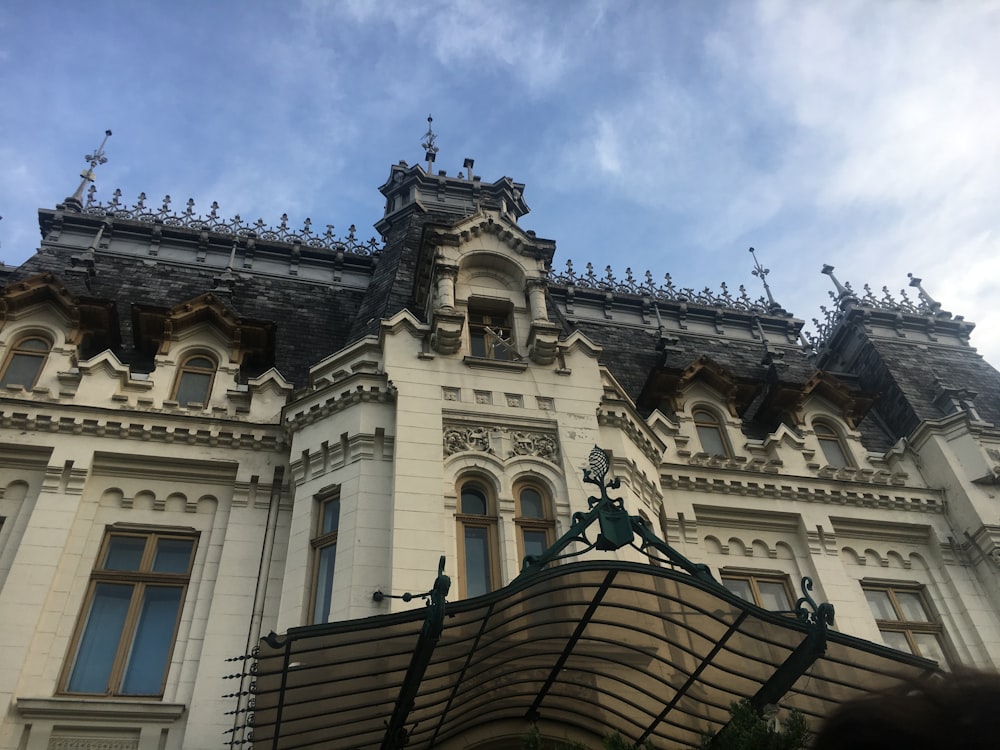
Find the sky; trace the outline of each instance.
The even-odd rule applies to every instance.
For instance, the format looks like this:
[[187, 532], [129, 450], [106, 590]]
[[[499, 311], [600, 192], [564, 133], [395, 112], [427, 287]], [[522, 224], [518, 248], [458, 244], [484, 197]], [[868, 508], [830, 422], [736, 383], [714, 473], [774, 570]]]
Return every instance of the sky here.
[[971, 344], [1000, 367], [1000, 42], [1000, 0], [897, 1], [671, 0], [320, 0], [173, 2], [6, 0], [0, 7], [0, 216], [0, 261], [22, 263], [39, 245], [36, 208], [54, 206], [75, 190], [86, 155], [112, 130], [95, 183], [102, 202], [118, 187], [130, 203], [143, 191], [152, 203], [169, 194], [177, 210], [191, 197], [200, 213], [217, 200], [221, 214], [300, 226], [304, 219], [371, 237], [383, 206], [378, 190], [396, 161], [422, 162], [421, 141], [432, 113], [439, 150], [435, 167], [455, 174], [469, 156], [485, 182], [508, 176], [523, 184], [531, 213], [519, 223], [558, 244], [554, 270], [612, 267], [615, 276], [669, 273], [679, 287], [763, 291], [747, 249], [755, 246], [775, 299], [810, 327], [834, 288], [820, 267], [833, 264], [839, 281], [900, 293], [912, 272], [943, 308], [976, 323]]

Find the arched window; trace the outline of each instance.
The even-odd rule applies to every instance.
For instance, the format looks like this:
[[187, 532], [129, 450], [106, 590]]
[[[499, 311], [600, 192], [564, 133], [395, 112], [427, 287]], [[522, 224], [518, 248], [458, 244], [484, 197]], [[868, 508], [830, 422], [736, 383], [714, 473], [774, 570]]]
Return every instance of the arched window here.
[[216, 364], [208, 357], [204, 355], [195, 355], [187, 358], [179, 369], [174, 391], [174, 400], [183, 406], [190, 404], [206, 405], [216, 370]]
[[36, 383], [42, 367], [45, 362], [51, 347], [48, 341], [38, 336], [29, 336], [18, 341], [12, 349], [0, 380], [0, 386], [21, 386], [26, 389], [32, 389]]
[[515, 521], [518, 531], [518, 540], [520, 556], [522, 560], [527, 556], [540, 556], [554, 541], [554, 523], [551, 512], [551, 503], [545, 492], [537, 486], [532, 484], [519, 485], [515, 490], [517, 509]]
[[828, 465], [838, 468], [844, 468], [852, 465], [845, 445], [838, 431], [825, 422], [817, 421], [812, 426]]
[[461, 484], [458, 513], [460, 569], [463, 573], [460, 582], [461, 595], [472, 598], [496, 589], [499, 577], [497, 567], [498, 555], [496, 533], [496, 519], [490, 496], [484, 486], [474, 481], [468, 481]]
[[703, 452], [715, 456], [731, 457], [731, 453], [719, 419], [714, 413], [706, 409], [696, 409], [693, 413], [696, 429]]

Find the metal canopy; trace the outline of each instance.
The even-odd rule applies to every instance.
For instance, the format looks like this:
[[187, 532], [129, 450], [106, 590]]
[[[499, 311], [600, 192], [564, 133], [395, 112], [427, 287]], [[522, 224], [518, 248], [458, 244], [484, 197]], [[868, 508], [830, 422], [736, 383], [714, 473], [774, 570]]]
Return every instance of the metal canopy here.
[[[824, 649], [801, 658], [814, 628], [798, 619], [760, 609], [715, 584], [675, 570], [634, 563], [604, 560], [578, 562], [540, 571], [489, 595], [447, 604], [443, 629], [418, 685], [405, 685], [414, 697], [402, 740], [412, 749], [432, 748], [476, 730], [514, 720], [526, 733], [533, 718], [568, 725], [598, 737], [618, 732], [633, 741], [648, 739], [658, 748], [698, 748], [703, 733], [719, 731], [729, 719], [728, 706], [739, 699], [778, 695], [784, 708], [798, 708], [816, 725], [836, 704], [903, 679], [919, 680], [938, 670], [933, 662], [835, 632], [828, 632]], [[301, 627], [260, 642], [252, 740], [256, 748], [376, 749], [383, 744], [424, 626], [426, 607], [412, 611], [338, 623]]]

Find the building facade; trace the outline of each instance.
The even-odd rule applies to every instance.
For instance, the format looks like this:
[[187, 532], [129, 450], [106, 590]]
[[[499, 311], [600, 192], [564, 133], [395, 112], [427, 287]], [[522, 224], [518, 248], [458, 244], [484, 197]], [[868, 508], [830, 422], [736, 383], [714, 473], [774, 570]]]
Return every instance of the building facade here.
[[[580, 472], [595, 444], [605, 449], [629, 511], [738, 595], [771, 611], [793, 610], [803, 576], [813, 580], [815, 598], [835, 605], [837, 631], [952, 666], [1000, 667], [1000, 376], [970, 345], [971, 324], [946, 312], [917, 285], [918, 300], [857, 293], [834, 278], [838, 301], [812, 345], [803, 345], [802, 324], [770, 299], [676, 288], [672, 283], [553, 270], [555, 244], [522, 227], [524, 185], [505, 178], [487, 184], [471, 173], [452, 176], [399, 162], [380, 189], [386, 203], [377, 241], [264, 225], [153, 205], [73, 199], [39, 213], [42, 245], [19, 269], [6, 268], [0, 313], [0, 607], [0, 749], [211, 749], [247, 740], [224, 679], [267, 633], [411, 610], [417, 603], [375, 596], [427, 590], [444, 555], [455, 601], [487, 595], [517, 578], [524, 556], [541, 554], [588, 507]], [[605, 553], [623, 561], [648, 562], [637, 549]], [[460, 737], [441, 737], [439, 746], [472, 746]], [[563, 736], [587, 739], [570, 720]]]

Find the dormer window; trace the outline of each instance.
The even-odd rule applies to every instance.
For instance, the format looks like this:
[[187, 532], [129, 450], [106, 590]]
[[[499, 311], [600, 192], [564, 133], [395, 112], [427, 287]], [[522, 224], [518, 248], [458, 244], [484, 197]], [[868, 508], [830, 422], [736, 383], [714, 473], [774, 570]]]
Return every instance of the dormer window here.
[[696, 409], [693, 414], [696, 429], [703, 452], [713, 456], [731, 457], [731, 454], [719, 418], [713, 413], [706, 409]]
[[34, 387], [51, 348], [49, 343], [45, 339], [35, 336], [20, 339], [12, 350], [0, 380], [0, 386], [6, 387], [19, 386], [29, 390]]
[[518, 358], [514, 345], [510, 310], [494, 309], [483, 309], [477, 306], [470, 305], [468, 312], [468, 322], [470, 338], [470, 352], [472, 357], [500, 360], [513, 360]]
[[202, 355], [197, 355], [186, 358], [179, 369], [173, 399], [183, 406], [194, 404], [203, 406], [207, 403], [216, 370], [216, 365], [209, 357]]
[[825, 422], [817, 421], [812, 426], [828, 465], [837, 468], [845, 468], [853, 465], [848, 456], [848, 452], [842, 438], [837, 430]]

